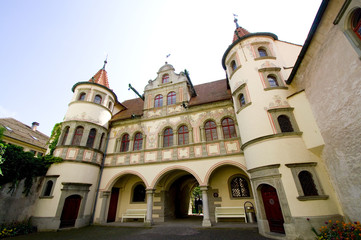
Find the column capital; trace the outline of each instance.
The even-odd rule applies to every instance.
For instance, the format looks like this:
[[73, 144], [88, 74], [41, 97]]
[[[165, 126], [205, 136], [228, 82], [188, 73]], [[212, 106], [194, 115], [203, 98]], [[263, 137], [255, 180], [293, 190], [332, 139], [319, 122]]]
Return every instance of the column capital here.
[[146, 193], [149, 194], [153, 194], [155, 191], [155, 189], [146, 189]]
[[201, 191], [207, 191], [209, 187], [207, 186], [199, 186]]

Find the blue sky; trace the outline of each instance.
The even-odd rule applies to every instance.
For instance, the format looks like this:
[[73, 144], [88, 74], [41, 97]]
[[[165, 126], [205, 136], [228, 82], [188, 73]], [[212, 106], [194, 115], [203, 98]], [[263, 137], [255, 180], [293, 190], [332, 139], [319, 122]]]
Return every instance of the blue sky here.
[[49, 136], [54, 124], [62, 121], [72, 95], [71, 88], [76, 82], [89, 80], [103, 65], [104, 58], [108, 55], [107, 70], [111, 89], [117, 94], [120, 102], [137, 96], [126, 87], [131, 83], [141, 94], [148, 80], [155, 78], [157, 72], [166, 60], [166, 54], [172, 54], [167, 61], [173, 65], [177, 72], [187, 69], [194, 85], [225, 78], [221, 63], [223, 54], [232, 41], [235, 25], [233, 21], [233, 13], [238, 15], [238, 23], [250, 32], [271, 32], [277, 35], [280, 40], [303, 45], [321, 1], [309, 0], [302, 1], [288, 0], [257, 0], [253, 1], [237, 0], [208, 1], [202, 0], [163, 1], [159, 0], [82, 0], [42, 1], [38, 0], [26, 1], [14, 0], [8, 1], [2, 0], [0, 4], [0, 70], [1, 74], [0, 117], [13, 117], [29, 125], [34, 121], [40, 122], [39, 130]]

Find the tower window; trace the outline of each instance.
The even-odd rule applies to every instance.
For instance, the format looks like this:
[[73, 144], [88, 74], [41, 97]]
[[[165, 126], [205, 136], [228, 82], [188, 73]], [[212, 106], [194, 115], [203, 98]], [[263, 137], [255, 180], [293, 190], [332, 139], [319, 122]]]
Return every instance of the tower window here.
[[237, 65], [234, 59], [231, 63], [232, 72], [233, 71], [235, 71], [237, 69]]
[[261, 48], [258, 48], [259, 57], [264, 57], [268, 56], [267, 52], [263, 47], [259, 47]]
[[102, 146], [103, 141], [105, 133], [102, 133], [100, 140], [99, 146], [98, 149], [100, 150]]
[[189, 136], [188, 127], [184, 125], [182, 126], [178, 129], [178, 145], [184, 145], [189, 143]]
[[86, 93], [81, 93], [79, 96], [78, 100], [80, 101], [84, 101], [85, 99]]
[[237, 198], [246, 197], [250, 197], [250, 193], [248, 184], [247, 180], [243, 177], [238, 176], [233, 178], [230, 183], [231, 193], [232, 197]]
[[111, 111], [112, 107], [112, 102], [109, 102], [108, 105], [108, 107]]
[[172, 92], [168, 93], [167, 98], [167, 105], [171, 105], [176, 103], [176, 94], [173, 90]]
[[361, 40], [361, 9], [359, 8], [357, 9], [356, 9], [352, 15], [351, 20], [351, 27], [353, 31], [360, 40]]
[[166, 130], [165, 128], [163, 139], [163, 147], [169, 147], [173, 145], [173, 130], [171, 128], [167, 128]]
[[146, 192], [145, 187], [141, 184], [139, 184], [135, 186], [133, 191], [133, 195], [132, 202], [145, 202], [145, 198]]
[[64, 131], [63, 139], [62, 140], [61, 145], [65, 145], [66, 141], [68, 136], [69, 130], [70, 127], [66, 127]]
[[129, 149], [129, 145], [130, 139], [129, 141], [129, 136], [130, 135], [127, 134], [123, 135], [121, 143], [120, 151], [123, 152], [127, 152]]
[[80, 145], [83, 134], [84, 128], [80, 126], [76, 128], [74, 136], [72, 141], [72, 145], [78, 145], [78, 146]]
[[101, 104], [102, 101], [102, 97], [100, 95], [96, 95], [94, 99], [94, 103]]
[[94, 144], [94, 142], [96, 135], [96, 128], [95, 130], [94, 128], [90, 130], [86, 145], [87, 147], [92, 148]]
[[319, 195], [315, 184], [311, 173], [307, 171], [301, 171], [298, 175], [299, 180], [304, 194], [304, 196], [317, 196]]
[[51, 191], [53, 187], [53, 182], [54, 181], [51, 180], [47, 181], [45, 189], [43, 196], [49, 196], [51, 195]]
[[225, 118], [222, 122], [222, 126], [224, 138], [225, 139], [236, 137], [237, 137], [235, 129], [234, 121], [230, 118]]
[[142, 148], [142, 144], [143, 138], [141, 133], [137, 133], [135, 136], [134, 141], [133, 150], [141, 150]]
[[245, 99], [244, 94], [240, 94], [239, 98], [240, 106], [241, 107], [243, 107], [246, 103]]
[[158, 94], [155, 98], [154, 107], [162, 107], [163, 103], [163, 96], [159, 94], [159, 96]]
[[268, 75], [267, 77], [270, 87], [278, 87], [279, 85], [277, 81], [277, 78], [276, 77], [272, 75]]
[[281, 115], [277, 117], [278, 122], [281, 130], [281, 132], [293, 132], [294, 130], [292, 126], [291, 122], [288, 116], [284, 115]]
[[218, 139], [217, 134], [217, 129], [216, 124], [212, 121], [207, 121], [205, 125], [205, 129], [206, 141], [211, 141], [216, 140]]
[[168, 83], [170, 78], [169, 79], [169, 74], [164, 74], [162, 77], [162, 83]]

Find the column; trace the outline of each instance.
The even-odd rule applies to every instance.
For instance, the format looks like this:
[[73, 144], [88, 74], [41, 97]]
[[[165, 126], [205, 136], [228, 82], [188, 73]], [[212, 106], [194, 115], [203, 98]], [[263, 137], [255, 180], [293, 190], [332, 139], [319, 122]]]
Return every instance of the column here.
[[103, 191], [99, 193], [101, 194], [100, 195], [99, 200], [102, 199], [100, 213], [99, 219], [99, 223], [106, 223], [107, 221], [107, 217], [106, 215], [108, 211], [109, 203], [110, 199], [111, 191]]
[[211, 223], [209, 213], [208, 198], [207, 191], [208, 187], [206, 186], [201, 186], [200, 189], [202, 191], [202, 195], [203, 211], [203, 219], [202, 226], [204, 227], [208, 227], [212, 226]]
[[151, 226], [153, 224], [152, 215], [153, 205], [153, 201], [154, 189], [148, 189], [146, 190], [147, 198], [147, 214], [145, 224], [147, 226]]
[[218, 140], [223, 140], [224, 139], [223, 134], [223, 128], [221, 124], [217, 124], [217, 130]]

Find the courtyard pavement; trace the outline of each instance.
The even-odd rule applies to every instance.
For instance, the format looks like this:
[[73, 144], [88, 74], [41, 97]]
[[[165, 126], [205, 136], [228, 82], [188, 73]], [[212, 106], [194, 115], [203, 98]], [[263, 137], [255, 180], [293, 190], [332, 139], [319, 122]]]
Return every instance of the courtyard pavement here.
[[214, 240], [229, 239], [260, 240], [270, 239], [262, 236], [258, 233], [257, 224], [249, 224], [238, 222], [220, 222], [209, 228], [201, 227], [201, 220], [185, 220], [181, 219], [163, 223], [156, 223], [151, 227], [144, 227], [143, 223], [139, 222], [119, 223], [109, 223], [105, 225], [94, 225], [78, 229], [66, 229], [55, 232], [42, 232], [10, 238], [13, 240], [19, 240], [23, 239], [30, 240], [112, 240], [129, 240], [133, 239], [140, 240], [149, 240], [153, 239], [162, 240], [177, 239], [203, 240], [210, 239]]

